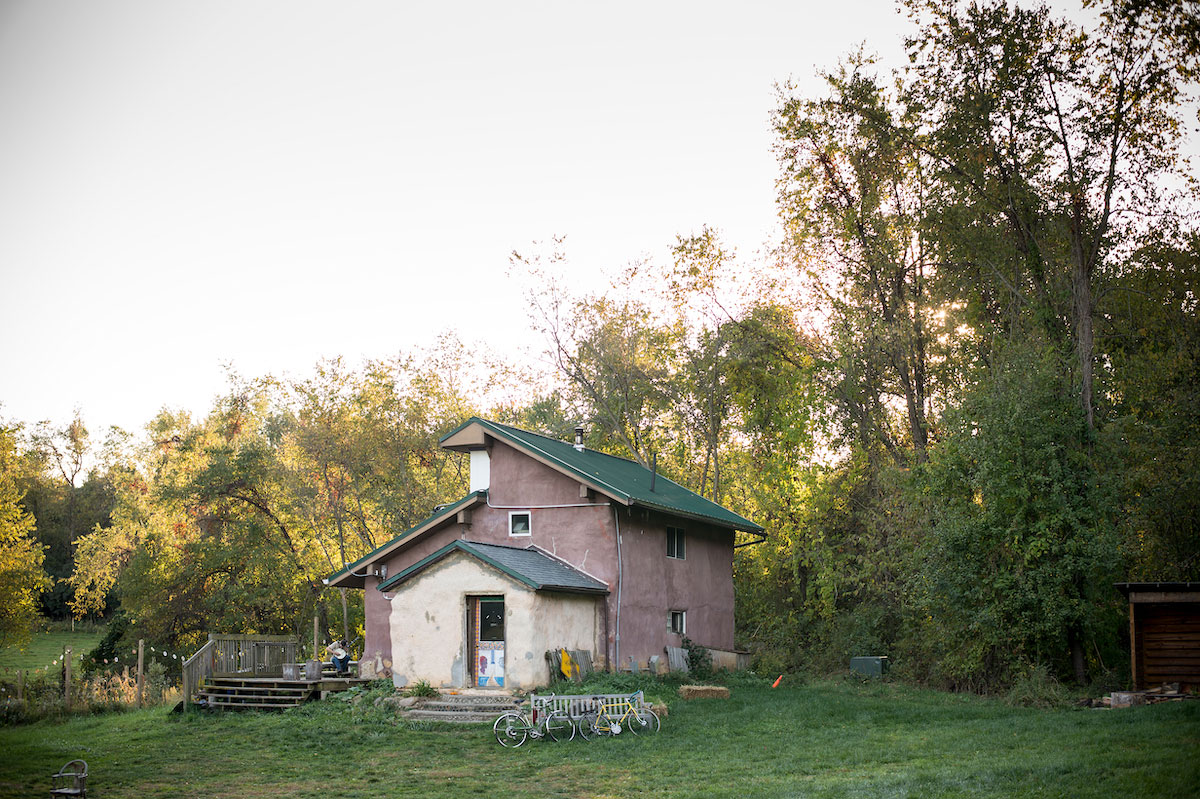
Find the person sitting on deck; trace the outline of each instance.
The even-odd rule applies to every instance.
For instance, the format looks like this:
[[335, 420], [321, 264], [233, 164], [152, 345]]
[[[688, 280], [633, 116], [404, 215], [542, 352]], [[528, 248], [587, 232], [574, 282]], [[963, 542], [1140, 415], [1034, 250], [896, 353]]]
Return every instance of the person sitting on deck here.
[[326, 651], [330, 654], [332, 663], [339, 677], [349, 675], [349, 668], [350, 656], [345, 642], [338, 640], [326, 647]]

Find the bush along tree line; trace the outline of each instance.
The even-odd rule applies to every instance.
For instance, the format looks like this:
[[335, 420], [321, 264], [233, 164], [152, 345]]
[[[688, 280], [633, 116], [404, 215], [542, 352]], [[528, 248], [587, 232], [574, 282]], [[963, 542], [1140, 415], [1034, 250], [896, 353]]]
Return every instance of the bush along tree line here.
[[1195, 200], [1180, 149], [1186, 94], [1196, 88], [1200, 3], [1091, 2], [1088, 29], [1032, 5], [909, 0], [908, 66], [887, 75], [862, 51], [822, 74], [824, 90], [814, 96], [781, 84], [773, 116], [781, 239], [768, 254], [744, 258], [709, 227], [675, 239], [669, 259], [629, 265], [600, 294], [575, 294], [555, 280], [569, 256], [562, 241], [513, 255], [512, 272], [529, 281], [530, 324], [544, 336], [549, 373], [513, 367], [447, 337], [435, 348], [353, 368], [333, 359], [301, 379], [231, 377], [228, 391], [203, 418], [163, 410], [138, 437], [116, 431], [98, 448], [78, 419], [63, 430], [9, 424], [0, 437], [0, 530], [5, 542], [4, 634], [12, 639], [33, 616], [100, 615], [120, 606], [136, 635], [181, 648], [198, 646], [209, 629], [306, 635], [316, 614], [328, 634], [353, 640], [362, 621], [361, 598], [321, 588], [320, 579], [405, 529], [467, 486], [461, 456], [440, 451], [436, 440], [474, 412], [564, 439], [583, 420], [588, 446], [632, 458], [765, 525], [768, 540], [735, 550], [738, 638], [761, 672], [842, 671], [851, 655], [888, 654], [899, 678], [957, 690], [1000, 691], [1038, 679], [1115, 684], [1127, 679], [1125, 610], [1115, 580], [1199, 580], [1200, 340], [1197, 312], [1200, 242], [1188, 216]]

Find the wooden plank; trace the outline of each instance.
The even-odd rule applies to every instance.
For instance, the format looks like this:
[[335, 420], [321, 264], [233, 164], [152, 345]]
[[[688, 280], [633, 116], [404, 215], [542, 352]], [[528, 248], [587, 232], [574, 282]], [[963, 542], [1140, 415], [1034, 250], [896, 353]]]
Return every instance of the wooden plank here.
[[1131, 602], [1129, 606], [1129, 616], [1131, 651], [1131, 669], [1132, 687], [1136, 692], [1144, 683], [1144, 677], [1140, 670], [1140, 651], [1139, 630], [1137, 622], [1137, 614], [1138, 605]]
[[296, 707], [296, 704], [266, 704], [250, 702], [229, 703], [227, 702], [216, 702], [208, 701], [212, 708], [272, 708], [279, 709]]
[[1153, 591], [1135, 591], [1129, 593], [1129, 602], [1138, 604], [1185, 603], [1200, 603], [1200, 591], [1177, 591], [1173, 592]]

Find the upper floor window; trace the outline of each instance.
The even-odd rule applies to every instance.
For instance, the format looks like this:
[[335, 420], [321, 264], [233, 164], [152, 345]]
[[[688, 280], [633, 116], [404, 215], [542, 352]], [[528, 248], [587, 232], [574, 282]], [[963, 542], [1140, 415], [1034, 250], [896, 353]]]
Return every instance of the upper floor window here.
[[509, 528], [510, 536], [527, 536], [531, 535], [531, 514], [527, 511], [509, 512]]
[[667, 556], [671, 558], [681, 559], [685, 559], [685, 536], [683, 528], [672, 527], [668, 526], [666, 529], [667, 539]]

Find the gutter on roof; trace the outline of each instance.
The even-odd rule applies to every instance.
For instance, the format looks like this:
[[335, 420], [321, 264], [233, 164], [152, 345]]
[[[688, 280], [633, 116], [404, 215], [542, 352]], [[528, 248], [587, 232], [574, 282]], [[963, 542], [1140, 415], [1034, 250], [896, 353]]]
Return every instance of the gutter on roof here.
[[631, 504], [660, 512], [707, 523], [733, 530], [756, 534], [764, 533], [766, 529], [752, 523], [748, 526], [736, 525], [726, 520], [722, 520], [712, 516], [707, 516], [668, 506], [638, 500], [634, 500]]

